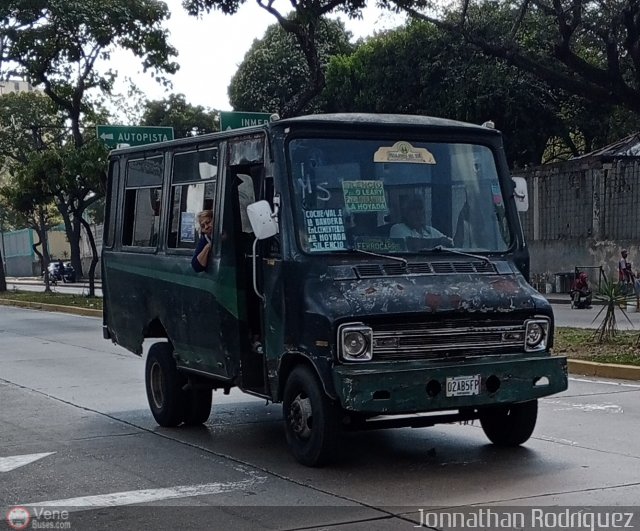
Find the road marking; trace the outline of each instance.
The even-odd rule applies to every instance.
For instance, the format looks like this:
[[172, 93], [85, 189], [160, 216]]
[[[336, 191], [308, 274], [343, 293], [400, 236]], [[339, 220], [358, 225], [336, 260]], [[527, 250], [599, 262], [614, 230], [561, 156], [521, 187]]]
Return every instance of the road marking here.
[[54, 454], [56, 452], [50, 452], [46, 453], [42, 453], [22, 455], [5, 457], [0, 457], [0, 472], [8, 472], [15, 469], [26, 465], [50, 455]]
[[71, 511], [84, 510], [91, 508], [113, 507], [145, 503], [164, 500], [225, 493], [240, 490], [254, 488], [257, 484], [265, 482], [267, 477], [255, 477], [250, 479], [226, 483], [215, 483], [179, 486], [167, 488], [148, 489], [118, 492], [100, 495], [87, 496], [30, 503], [22, 503], [21, 505], [29, 507], [56, 507]]
[[577, 378], [573, 377], [569, 377], [569, 380], [572, 381], [590, 383], [596, 383], [615, 386], [624, 387], [640, 388], [640, 384], [634, 384], [624, 383], [612, 381], [608, 381], [596, 379]]
[[601, 411], [613, 413], [624, 413], [624, 409], [620, 405], [608, 403], [598, 403], [594, 404], [582, 403], [573, 403], [564, 401], [561, 399], [546, 399], [547, 403], [555, 404], [559, 407], [554, 407], [554, 411], [565, 411], [575, 409], [579, 409], [588, 412], [597, 411]]

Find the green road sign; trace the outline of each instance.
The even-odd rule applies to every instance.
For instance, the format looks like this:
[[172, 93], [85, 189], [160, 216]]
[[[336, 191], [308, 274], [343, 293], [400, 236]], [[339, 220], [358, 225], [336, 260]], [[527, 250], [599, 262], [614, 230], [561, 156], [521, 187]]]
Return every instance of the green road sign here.
[[103, 141], [109, 147], [116, 147], [119, 145], [125, 145], [134, 146], [173, 140], [174, 136], [173, 127], [137, 126], [122, 126], [96, 125], [97, 137]]
[[220, 112], [220, 130], [222, 131], [264, 124], [270, 122], [271, 113], [238, 112]]

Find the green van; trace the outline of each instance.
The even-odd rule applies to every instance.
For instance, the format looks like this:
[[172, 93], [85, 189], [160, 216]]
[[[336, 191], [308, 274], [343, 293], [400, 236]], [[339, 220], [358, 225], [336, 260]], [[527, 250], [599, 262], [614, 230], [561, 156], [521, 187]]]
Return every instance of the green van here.
[[[360, 114], [325, 114], [273, 120], [268, 124], [144, 146], [119, 148], [111, 152], [103, 249], [104, 337], [141, 356], [145, 340], [152, 342], [146, 358], [146, 388], [151, 412], [160, 426], [197, 425], [209, 419], [213, 390], [235, 388], [283, 405], [286, 439], [296, 459], [307, 466], [321, 466], [337, 454], [341, 431], [406, 426], [422, 426], [478, 419], [488, 438], [499, 446], [521, 445], [531, 436], [537, 419], [537, 399], [567, 389], [566, 358], [551, 355], [555, 325], [550, 304], [528, 284], [529, 258], [517, 212], [527, 207], [526, 185], [510, 177], [499, 132], [490, 127], [420, 116]], [[196, 216], [202, 209], [213, 212], [212, 250], [205, 271], [195, 272], [190, 263], [199, 239]]]

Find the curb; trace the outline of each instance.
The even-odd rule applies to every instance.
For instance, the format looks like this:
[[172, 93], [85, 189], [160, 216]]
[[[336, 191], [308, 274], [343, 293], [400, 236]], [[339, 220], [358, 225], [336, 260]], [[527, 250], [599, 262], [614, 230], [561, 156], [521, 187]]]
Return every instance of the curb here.
[[25, 301], [20, 301], [5, 299], [0, 299], [0, 305], [11, 306], [37, 310], [52, 311], [77, 315], [91, 317], [102, 317], [103, 313], [102, 310], [95, 310], [87, 308], [41, 303], [37, 303]]
[[[568, 369], [571, 374], [615, 379], [630, 380], [640, 380], [640, 366], [631, 366], [616, 364], [605, 364], [587, 361], [567, 359]], [[59, 305], [0, 299], [0, 305], [12, 306], [45, 311], [53, 311], [97, 318], [103, 315], [102, 310], [96, 310]]]
[[605, 378], [629, 380], [640, 380], [640, 366], [632, 366], [617, 364], [605, 364], [596, 362], [568, 359], [568, 368], [570, 373], [579, 375], [594, 376]]

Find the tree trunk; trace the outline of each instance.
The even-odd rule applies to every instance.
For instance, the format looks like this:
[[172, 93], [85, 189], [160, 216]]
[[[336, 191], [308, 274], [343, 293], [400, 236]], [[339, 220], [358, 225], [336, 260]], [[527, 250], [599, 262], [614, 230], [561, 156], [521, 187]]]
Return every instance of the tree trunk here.
[[56, 199], [56, 204], [64, 222], [65, 230], [70, 247], [70, 260], [78, 279], [83, 278], [83, 272], [81, 258], [80, 243], [81, 225], [78, 221], [74, 211], [70, 209], [67, 203], [67, 198], [61, 194], [57, 194]]
[[97, 265], [98, 261], [98, 257], [97, 250], [94, 237], [93, 236], [91, 228], [88, 222], [81, 217], [81, 222], [83, 226], [88, 237], [92, 252], [92, 259], [89, 270], [89, 297], [95, 297], [95, 269]]
[[78, 279], [82, 278], [84, 276], [82, 266], [80, 245], [81, 233], [81, 229], [82, 227], [80, 219], [74, 215], [71, 220], [72, 229], [69, 240], [71, 255], [71, 262], [76, 272]]
[[[48, 267], [50, 259], [46, 237], [46, 229], [42, 230], [39, 228], [33, 228], [38, 236], [39, 241], [33, 244], [32, 248], [34, 252], [38, 257], [43, 275], [45, 289], [45, 293], [51, 293], [51, 283], [49, 275]], [[37, 249], [42, 244], [42, 253]]]

